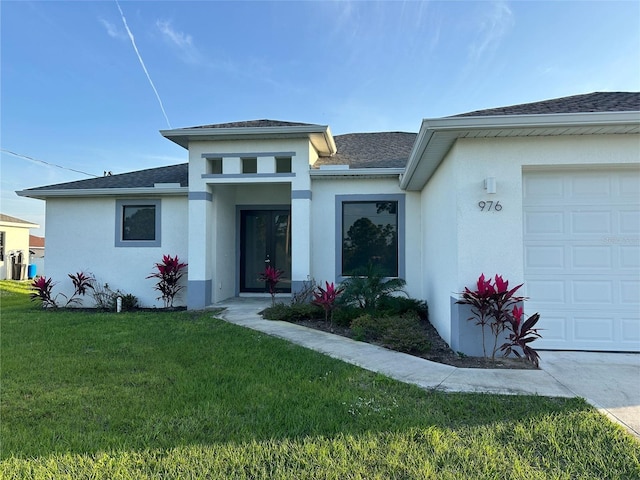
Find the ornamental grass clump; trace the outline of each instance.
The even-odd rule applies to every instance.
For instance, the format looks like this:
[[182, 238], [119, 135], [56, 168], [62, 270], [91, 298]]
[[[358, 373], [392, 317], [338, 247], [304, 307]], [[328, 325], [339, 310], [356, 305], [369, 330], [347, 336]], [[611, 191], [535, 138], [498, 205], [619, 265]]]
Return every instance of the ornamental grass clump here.
[[163, 300], [165, 308], [174, 308], [174, 300], [177, 295], [184, 287], [180, 284], [180, 280], [184, 275], [187, 264], [180, 261], [177, 255], [174, 258], [169, 255], [163, 255], [162, 262], [155, 264], [156, 271], [145, 278], [157, 278], [158, 280], [154, 289], [158, 290], [162, 295], [157, 298]]
[[[482, 329], [483, 356], [486, 360], [487, 356], [485, 344], [485, 327], [488, 325], [494, 337], [491, 359], [495, 361], [495, 356], [498, 351], [502, 351], [505, 357], [512, 353], [519, 357], [523, 356], [537, 367], [539, 362], [539, 354], [528, 344], [541, 336], [535, 326], [540, 317], [538, 313], [531, 315], [526, 321], [522, 323], [523, 309], [520, 305], [527, 299], [515, 294], [524, 284], [520, 284], [509, 290], [509, 282], [499, 275], [488, 279], [482, 273], [477, 281], [475, 290], [466, 289], [460, 294], [461, 298], [455, 303], [470, 306], [472, 315], [468, 320], [474, 320]], [[507, 342], [498, 347], [498, 337], [506, 331], [510, 331]], [[519, 347], [522, 353], [514, 348]]]

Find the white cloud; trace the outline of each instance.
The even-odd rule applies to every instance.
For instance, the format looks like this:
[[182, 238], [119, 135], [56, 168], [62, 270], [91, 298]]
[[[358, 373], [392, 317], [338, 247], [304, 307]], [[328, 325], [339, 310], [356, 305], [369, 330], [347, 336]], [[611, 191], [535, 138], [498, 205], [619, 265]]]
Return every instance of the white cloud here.
[[183, 32], [175, 30], [169, 21], [157, 20], [156, 25], [157, 27], [162, 34], [164, 39], [171, 45], [178, 50], [181, 58], [185, 63], [192, 64], [205, 64], [207, 63], [205, 58], [194, 44], [192, 36]]
[[127, 33], [123, 31], [118, 29], [115, 25], [104, 19], [100, 19], [100, 21], [105, 28], [109, 36], [116, 39], [128, 39]]
[[478, 62], [492, 56], [495, 52], [503, 39], [512, 28], [515, 22], [512, 12], [506, 2], [500, 1], [492, 2], [492, 7], [481, 19], [479, 27], [480, 32], [478, 38], [469, 46], [469, 57], [471, 61]]

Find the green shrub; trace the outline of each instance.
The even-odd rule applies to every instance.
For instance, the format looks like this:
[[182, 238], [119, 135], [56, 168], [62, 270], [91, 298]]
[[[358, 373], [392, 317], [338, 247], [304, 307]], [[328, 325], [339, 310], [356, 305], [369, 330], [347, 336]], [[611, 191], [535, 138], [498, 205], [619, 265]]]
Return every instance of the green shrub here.
[[380, 319], [374, 319], [369, 313], [358, 317], [351, 322], [351, 329], [354, 339], [361, 341], [370, 341], [378, 339], [383, 328], [381, 325]]
[[420, 318], [424, 322], [428, 321], [428, 307], [425, 301], [412, 298], [397, 296], [386, 296], [379, 299], [378, 306], [376, 314], [387, 316], [394, 316], [403, 315], [409, 312], [415, 312]]
[[291, 322], [312, 319], [319, 319], [324, 317], [323, 309], [313, 304], [305, 303], [287, 305], [282, 303], [276, 303], [275, 305], [267, 308], [262, 313], [263, 317], [270, 320], [275, 320]]
[[[135, 310], [138, 306], [138, 301], [137, 297], [131, 294], [121, 294], [122, 302], [122, 306], [121, 304], [122, 311], [131, 311]], [[117, 303], [117, 296], [116, 301]]]
[[398, 316], [374, 317], [369, 314], [363, 315], [355, 319], [352, 323], [351, 328], [354, 339], [364, 341], [374, 342], [393, 350], [408, 353], [423, 353], [428, 352], [431, 346], [426, 338], [420, 322], [420, 318], [417, 313], [411, 312]]
[[350, 327], [353, 321], [357, 318], [362, 315], [363, 311], [359, 308], [354, 306], [348, 305], [339, 305], [333, 312], [333, 321], [334, 325], [345, 327]]
[[431, 347], [431, 343], [427, 340], [420, 324], [420, 319], [416, 313], [409, 313], [396, 317], [389, 317], [387, 318], [396, 320], [389, 323], [380, 340], [383, 345], [394, 350], [407, 353], [425, 353], [429, 351]]

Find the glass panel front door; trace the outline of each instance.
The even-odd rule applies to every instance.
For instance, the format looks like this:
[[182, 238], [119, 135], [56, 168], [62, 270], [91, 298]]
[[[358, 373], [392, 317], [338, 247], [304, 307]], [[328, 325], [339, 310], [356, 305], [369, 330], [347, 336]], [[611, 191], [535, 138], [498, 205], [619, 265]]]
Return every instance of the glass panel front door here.
[[291, 216], [289, 210], [242, 210], [241, 215], [240, 287], [240, 292], [268, 292], [265, 281], [258, 280], [261, 272], [269, 265], [283, 271], [280, 281], [277, 286], [277, 292], [291, 292]]

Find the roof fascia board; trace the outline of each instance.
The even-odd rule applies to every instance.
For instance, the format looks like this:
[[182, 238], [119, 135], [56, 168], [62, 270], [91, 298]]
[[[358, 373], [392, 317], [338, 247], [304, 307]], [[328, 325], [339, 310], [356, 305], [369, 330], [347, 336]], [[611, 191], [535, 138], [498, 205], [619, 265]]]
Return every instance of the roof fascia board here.
[[339, 169], [331, 170], [333, 169], [316, 169], [310, 170], [310, 177], [342, 177], [365, 176], [384, 176], [393, 177], [401, 175], [406, 170], [403, 168], [370, 168], [348, 169], [341, 170]]
[[43, 199], [50, 197], [87, 197], [110, 196], [131, 196], [184, 195], [188, 195], [189, 187], [141, 187], [139, 188], [107, 188], [85, 189], [55, 189], [43, 190], [33, 189], [16, 191], [17, 195], [24, 197]]
[[29, 222], [15, 222], [0, 220], [0, 225], [7, 227], [22, 228], [39, 228], [39, 226], [40, 225]]
[[[451, 117], [424, 119], [407, 163], [406, 172], [401, 179], [400, 186], [403, 190], [408, 188], [417, 167], [434, 136], [440, 133], [446, 133], [453, 135], [452, 144], [458, 138], [468, 132], [487, 130], [501, 130], [527, 128], [581, 127], [585, 128], [597, 126], [632, 125], [640, 124], [640, 111], [627, 111], [623, 112], [591, 112], [562, 114], [508, 115], [486, 116]], [[433, 167], [432, 173], [443, 159], [444, 154]], [[575, 134], [575, 131], [569, 130], [565, 134]]]
[[489, 129], [551, 127], [568, 126], [594, 126], [601, 125], [634, 124], [640, 123], [640, 111], [627, 111], [623, 112], [594, 112], [559, 114], [500, 115], [490, 116], [448, 117], [441, 118], [423, 119], [423, 125], [434, 130], [458, 130], [467, 131]]
[[[308, 137], [313, 143], [315, 148], [319, 150], [322, 154], [327, 154], [332, 155], [336, 153], [336, 147], [329, 126], [323, 125], [303, 125], [299, 126], [250, 127], [206, 128], [188, 128], [182, 129], [160, 130], [161, 135], [188, 150], [188, 143], [190, 139], [213, 139], [217, 140], [236, 139], [245, 137], [264, 138], [282, 137], [297, 138]], [[317, 135], [321, 135], [326, 145], [324, 149], [312, 138]]]

